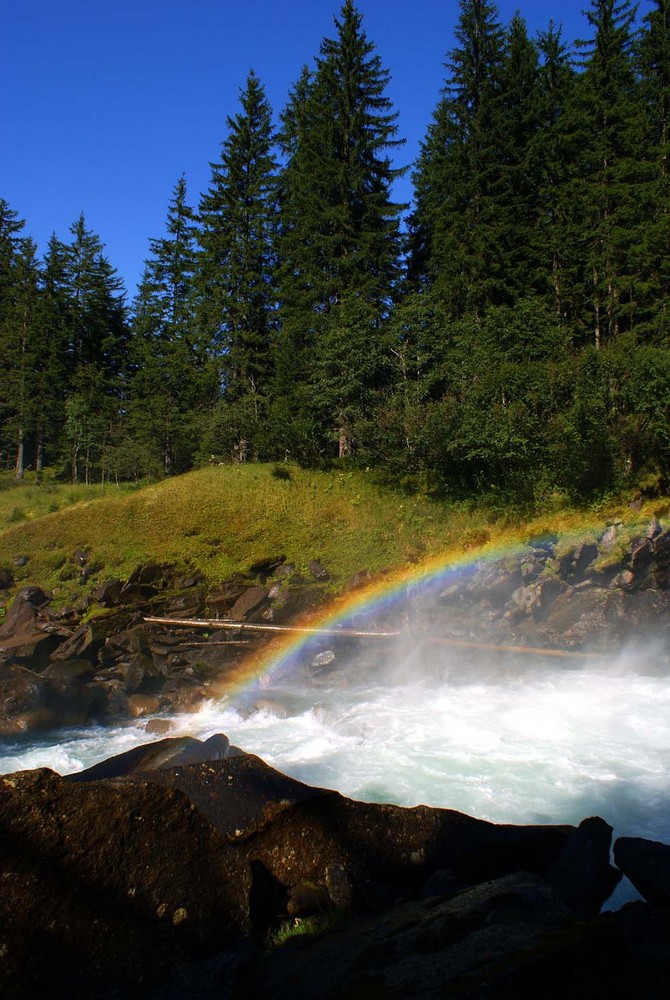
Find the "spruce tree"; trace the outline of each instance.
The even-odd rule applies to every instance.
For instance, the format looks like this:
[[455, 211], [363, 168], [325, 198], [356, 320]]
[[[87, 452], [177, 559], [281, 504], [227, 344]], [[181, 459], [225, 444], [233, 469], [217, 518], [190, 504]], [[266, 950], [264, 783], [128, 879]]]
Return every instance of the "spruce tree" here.
[[30, 444], [36, 416], [35, 377], [40, 349], [38, 328], [39, 306], [39, 274], [34, 241], [22, 238], [14, 247], [4, 290], [2, 316], [0, 320], [0, 341], [4, 374], [4, 388], [0, 411], [4, 443], [14, 455], [14, 468], [17, 480], [23, 479], [26, 466], [26, 453]]
[[195, 312], [194, 274], [196, 258], [194, 210], [187, 204], [186, 179], [182, 176], [176, 183], [168, 208], [165, 237], [150, 239], [150, 253], [133, 307], [132, 338], [130, 353], [132, 369], [129, 388], [129, 410], [124, 443], [116, 449], [115, 457], [120, 475], [140, 476], [159, 472], [165, 475], [184, 471], [192, 465], [199, 447], [207, 407], [213, 403], [213, 383], [211, 358], [198, 339]]
[[645, 156], [650, 166], [649, 181], [644, 191], [644, 224], [637, 247], [643, 286], [639, 332], [655, 344], [667, 344], [670, 339], [670, 256], [667, 251], [670, 244], [670, 3], [666, 0], [655, 0], [652, 9], [645, 15], [639, 49], [639, 63], [647, 126]]
[[123, 284], [104, 253], [104, 247], [99, 237], [87, 228], [83, 212], [70, 229], [73, 239], [65, 248], [63, 283], [68, 305], [68, 364], [70, 371], [68, 394], [65, 406], [65, 433], [72, 480], [77, 482], [83, 464], [85, 481], [90, 482], [95, 468], [105, 475], [105, 454], [117, 426], [127, 357], [128, 335]]
[[571, 54], [562, 39], [560, 30], [551, 21], [548, 28], [537, 37], [540, 56], [539, 85], [540, 119], [534, 142], [533, 158], [537, 173], [538, 214], [536, 227], [532, 235], [532, 255], [534, 262], [534, 281], [540, 297], [551, 310], [558, 321], [569, 326], [575, 323], [577, 310], [575, 288], [580, 279], [580, 242], [573, 200], [574, 179], [578, 176], [579, 150], [567, 113], [575, 83]]
[[495, 5], [485, 0], [461, 0], [459, 21], [454, 33], [459, 44], [450, 54], [447, 65], [448, 78], [423, 147], [414, 178], [417, 193], [414, 220], [414, 273], [421, 267], [447, 313], [455, 318], [468, 314], [480, 317], [488, 306], [506, 300], [507, 294], [501, 270], [501, 237], [503, 229], [498, 195], [502, 177], [498, 143], [500, 137], [501, 85], [506, 42]]
[[218, 356], [223, 402], [217, 415], [217, 430], [239, 460], [258, 451], [259, 423], [264, 412], [271, 375], [271, 339], [275, 326], [276, 302], [275, 272], [276, 192], [276, 167], [271, 108], [260, 80], [252, 70], [240, 95], [241, 111], [227, 119], [228, 134], [222, 144], [221, 161], [211, 164], [212, 178], [208, 192], [200, 200], [199, 215], [201, 224], [197, 279], [201, 328]]
[[594, 32], [592, 40], [577, 43], [584, 52], [584, 71], [575, 90], [576, 103], [573, 111], [580, 147], [580, 180], [571, 189], [574, 209], [579, 213], [580, 240], [584, 249], [583, 293], [590, 340], [598, 348], [617, 337], [621, 331], [635, 326], [640, 273], [635, 263], [635, 246], [639, 237], [640, 214], [638, 201], [641, 184], [646, 183], [646, 164], [637, 157], [644, 143], [644, 119], [633, 62], [634, 24], [635, 11], [627, 0], [618, 4], [613, 0], [593, 0], [586, 17]]
[[[385, 359], [382, 328], [390, 309], [399, 272], [399, 217], [402, 207], [392, 201], [391, 185], [400, 172], [392, 167], [388, 151], [399, 144], [395, 112], [386, 93], [389, 76], [363, 28], [361, 15], [350, 0], [346, 0], [336, 21], [337, 37], [323, 39], [313, 78], [303, 76], [284, 119], [283, 147], [287, 160], [281, 183], [280, 294], [284, 359], [290, 363], [289, 352], [293, 345], [294, 381], [303, 392], [295, 400], [309, 407], [314, 434], [311, 446], [331, 450], [335, 441], [340, 457], [349, 453], [354, 443], [354, 425], [368, 409], [382, 377]], [[288, 450], [300, 450], [296, 441], [287, 441]]]

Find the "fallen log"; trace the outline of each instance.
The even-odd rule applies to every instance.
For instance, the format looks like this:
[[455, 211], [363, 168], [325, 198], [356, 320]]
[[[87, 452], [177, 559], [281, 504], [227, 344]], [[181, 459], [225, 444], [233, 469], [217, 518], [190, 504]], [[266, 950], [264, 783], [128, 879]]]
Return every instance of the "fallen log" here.
[[257, 632], [310, 634], [327, 637], [368, 638], [410, 638], [414, 641], [457, 648], [476, 649], [525, 655], [594, 659], [604, 659], [604, 653], [502, 644], [437, 636], [413, 636], [408, 631], [383, 631], [361, 630], [346, 628], [325, 628], [291, 625], [279, 625], [241, 622], [224, 619], [187, 619], [144, 616], [143, 620], [148, 624], [157, 624], [172, 627], [209, 628]]

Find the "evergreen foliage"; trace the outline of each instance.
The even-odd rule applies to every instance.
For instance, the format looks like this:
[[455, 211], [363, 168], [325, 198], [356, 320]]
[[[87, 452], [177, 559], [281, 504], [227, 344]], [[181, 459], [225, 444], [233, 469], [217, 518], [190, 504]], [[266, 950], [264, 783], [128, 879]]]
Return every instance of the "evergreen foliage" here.
[[210, 188], [200, 201], [200, 251], [197, 262], [198, 320], [200, 333], [218, 359], [221, 395], [210, 430], [211, 450], [243, 460], [262, 451], [261, 431], [272, 373], [271, 340], [276, 325], [275, 248], [276, 216], [276, 163], [273, 146], [272, 111], [259, 78], [251, 71], [240, 99], [241, 111], [227, 119], [228, 134], [222, 145], [221, 162], [211, 164], [212, 176]]
[[413, 171], [414, 199], [403, 230], [392, 186], [401, 172], [391, 159], [401, 141], [388, 91], [389, 76], [352, 0], [345, 0], [313, 63], [304, 67], [275, 126], [263, 86], [254, 71], [248, 75], [197, 211], [188, 206], [185, 178], [179, 178], [169, 202], [164, 236], [153, 238], [129, 325], [121, 282], [82, 213], [63, 242], [54, 234], [42, 262], [17, 212], [0, 198], [0, 364], [5, 375], [0, 403], [0, 460], [20, 479], [32, 468], [40, 479], [45, 464], [72, 481], [172, 476], [206, 460], [293, 459], [312, 465], [339, 458], [373, 467], [410, 488], [454, 498], [483, 493], [534, 503], [560, 491], [576, 499], [666, 476], [670, 454], [670, 17], [668, 0], [654, 0], [639, 24], [630, 0], [591, 0], [584, 20], [586, 38], [571, 51], [553, 22], [532, 38], [520, 12], [505, 26], [493, 0], [460, 0], [454, 47], [447, 55], [445, 81]]

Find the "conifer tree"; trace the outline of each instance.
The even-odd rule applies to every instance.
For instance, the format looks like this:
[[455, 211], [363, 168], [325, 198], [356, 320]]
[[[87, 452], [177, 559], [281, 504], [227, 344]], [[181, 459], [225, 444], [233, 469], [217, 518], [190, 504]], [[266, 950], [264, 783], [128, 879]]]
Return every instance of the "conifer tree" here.
[[65, 428], [72, 479], [78, 481], [82, 460], [86, 482], [90, 482], [95, 466], [105, 475], [105, 453], [118, 421], [127, 354], [128, 336], [123, 284], [104, 253], [104, 248], [99, 236], [87, 228], [83, 212], [71, 228], [73, 239], [65, 248], [63, 284], [68, 303], [68, 363], [71, 373], [66, 403]]
[[2, 314], [0, 321], [0, 340], [4, 373], [3, 392], [0, 411], [4, 442], [15, 455], [14, 467], [17, 480], [23, 479], [26, 465], [26, 449], [30, 442], [35, 420], [35, 372], [38, 365], [39, 274], [34, 241], [21, 238], [12, 249], [12, 257], [5, 277]]
[[447, 65], [449, 74], [444, 93], [438, 104], [414, 177], [417, 193], [414, 227], [415, 235], [413, 253], [425, 271], [431, 285], [450, 315], [457, 317], [467, 314], [480, 316], [488, 305], [507, 300], [500, 267], [501, 235], [500, 200], [496, 197], [501, 178], [497, 144], [500, 136], [501, 80], [505, 50], [504, 33], [498, 21], [498, 9], [487, 0], [461, 0], [459, 21], [454, 33], [459, 45], [451, 52]]
[[217, 354], [222, 388], [222, 404], [217, 415], [217, 430], [240, 460], [258, 450], [259, 422], [264, 411], [271, 375], [271, 338], [275, 327], [276, 299], [275, 275], [276, 189], [276, 167], [271, 109], [262, 84], [252, 70], [240, 95], [241, 111], [227, 119], [228, 134], [223, 142], [220, 162], [211, 164], [212, 178], [209, 190], [201, 199], [199, 211], [201, 226], [197, 277], [201, 327]]
[[[385, 92], [390, 77], [363, 28], [362, 17], [350, 0], [346, 0], [336, 21], [337, 37], [323, 40], [312, 80], [303, 75], [284, 118], [283, 147], [288, 159], [281, 182], [280, 292], [283, 345], [295, 345], [295, 381], [303, 383], [302, 405], [308, 396], [315, 430], [314, 440], [329, 450], [335, 440], [341, 457], [349, 453], [353, 444], [353, 425], [365, 411], [382, 376], [384, 361], [382, 326], [390, 308], [399, 271], [399, 206], [391, 200], [391, 183], [400, 172], [392, 167], [388, 151], [399, 144], [395, 112]], [[295, 451], [296, 441], [286, 444]]]
[[133, 305], [132, 340], [130, 352], [132, 371], [129, 389], [129, 411], [126, 430], [129, 437], [116, 451], [115, 458], [121, 474], [139, 476], [160, 471], [164, 475], [185, 471], [191, 466], [199, 446], [206, 409], [212, 404], [215, 383], [210, 356], [198, 338], [195, 317], [194, 273], [196, 260], [194, 211], [187, 203], [186, 179], [182, 176], [176, 183], [168, 208], [165, 237], [150, 239], [150, 255]]
[[638, 244], [639, 262], [643, 277], [643, 291], [639, 332], [655, 343], [667, 344], [670, 338], [670, 256], [667, 251], [670, 244], [670, 3], [666, 0], [655, 0], [651, 10], [645, 15], [639, 49], [639, 60], [643, 97], [648, 125], [645, 152], [651, 168], [643, 204], [646, 210]]
[[634, 248], [639, 236], [640, 215], [638, 201], [640, 184], [646, 182], [646, 165], [637, 157], [644, 140], [644, 121], [632, 56], [634, 37], [633, 27], [635, 12], [627, 0], [618, 4], [613, 0], [593, 0], [586, 17], [594, 32], [592, 40], [578, 43], [585, 53], [584, 71], [575, 90], [576, 102], [574, 111], [580, 150], [580, 182], [571, 188], [573, 206], [581, 221], [580, 239], [585, 248], [583, 288], [585, 318], [590, 328], [590, 341], [598, 348], [615, 339], [620, 332], [635, 325], [639, 275], [634, 263]]
[[567, 113], [576, 81], [570, 53], [562, 38], [560, 29], [551, 21], [548, 28], [537, 37], [540, 56], [539, 84], [540, 120], [534, 143], [533, 157], [537, 173], [538, 215], [532, 238], [535, 280], [539, 295], [560, 322], [573, 325], [576, 319], [575, 288], [581, 273], [579, 264], [580, 248], [572, 197], [572, 191], [579, 164], [579, 148], [569, 122]]

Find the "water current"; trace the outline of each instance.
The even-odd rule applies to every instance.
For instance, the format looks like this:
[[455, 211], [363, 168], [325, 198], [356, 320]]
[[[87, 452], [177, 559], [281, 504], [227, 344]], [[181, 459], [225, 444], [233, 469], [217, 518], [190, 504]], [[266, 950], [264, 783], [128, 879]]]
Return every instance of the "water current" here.
[[[250, 691], [233, 703], [222, 699], [193, 714], [174, 717], [169, 735], [207, 736], [224, 731], [232, 742], [287, 774], [311, 784], [333, 788], [353, 798], [411, 806], [419, 803], [456, 809], [498, 823], [575, 823], [588, 816], [600, 815], [614, 827], [614, 836], [641, 836], [670, 842], [670, 790], [667, 777], [670, 764], [670, 684], [665, 672], [639, 672], [637, 657], [622, 657], [616, 662], [534, 668], [527, 663], [497, 675], [472, 663], [466, 679], [446, 668], [423, 676], [413, 668], [410, 682], [398, 666], [371, 686], [307, 686], [291, 676]], [[38, 738], [20, 738], [0, 744], [0, 772], [47, 766], [61, 773], [74, 772], [152, 738], [143, 723], [63, 731]]]

